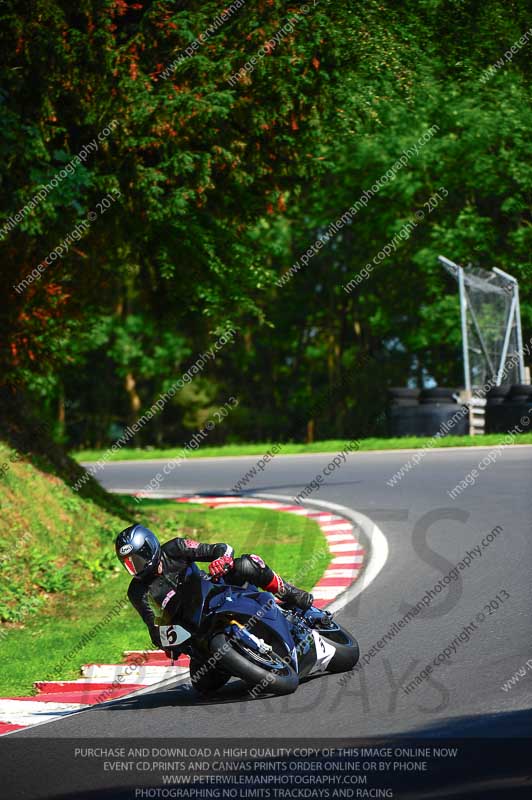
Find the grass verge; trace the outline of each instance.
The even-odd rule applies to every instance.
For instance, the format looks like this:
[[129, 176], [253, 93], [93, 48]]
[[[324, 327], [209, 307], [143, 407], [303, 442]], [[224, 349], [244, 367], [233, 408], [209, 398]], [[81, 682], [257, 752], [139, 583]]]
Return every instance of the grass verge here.
[[[435, 441], [429, 437], [371, 438], [358, 440], [358, 451], [365, 451], [430, 448], [435, 449], [451, 447], [493, 446], [505, 443], [509, 434], [486, 434], [474, 436], [450, 436], [442, 437]], [[111, 454], [105, 450], [85, 450], [70, 454], [79, 462], [96, 462], [104, 456], [110, 461], [132, 460], [169, 459], [175, 458], [182, 453], [182, 447], [174, 448], [122, 448]], [[231, 444], [220, 446], [205, 447], [188, 452], [187, 458], [194, 458], [244, 456], [255, 456], [259, 458], [272, 449], [273, 443], [257, 443], [253, 444]], [[325, 440], [309, 444], [288, 442], [276, 445], [278, 454], [284, 455], [340, 452], [354, 440]], [[532, 433], [513, 436], [511, 444], [532, 444]]]
[[[92, 502], [81, 498], [59, 479], [18, 458], [10, 463], [13, 452], [0, 443], [0, 463], [11, 464], [0, 480], [0, 573], [2, 577], [0, 648], [3, 668], [0, 672], [0, 695], [5, 696], [30, 695], [35, 680], [75, 679], [83, 662], [117, 663], [125, 649], [143, 649], [151, 646], [144, 623], [129, 604], [120, 605], [126, 594], [129, 577], [117, 564], [114, 554], [114, 539], [117, 532], [135, 519], [153, 528], [163, 541], [180, 534], [209, 542], [229, 541], [237, 552], [257, 552], [288, 580], [310, 589], [319, 578], [331, 558], [325, 540], [317, 524], [305, 518], [263, 509], [213, 509], [168, 501], [145, 500], [133, 506], [126, 497], [118, 507], [131, 513], [113, 515]], [[121, 609], [103, 626], [99, 625], [112, 609]]]

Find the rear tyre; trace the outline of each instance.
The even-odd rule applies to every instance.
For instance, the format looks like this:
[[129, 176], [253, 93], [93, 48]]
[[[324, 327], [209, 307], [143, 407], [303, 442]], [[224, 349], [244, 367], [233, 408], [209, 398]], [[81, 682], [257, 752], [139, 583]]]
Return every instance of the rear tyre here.
[[190, 673], [191, 683], [194, 689], [200, 693], [206, 695], [211, 694], [219, 689], [226, 684], [231, 677], [229, 673], [212, 666], [207, 666], [208, 661], [192, 657], [190, 663]]
[[323, 638], [335, 647], [335, 653], [326, 670], [333, 673], [338, 673], [348, 671], [354, 668], [359, 659], [360, 653], [358, 642], [349, 632], [334, 622], [334, 629], [330, 630], [326, 628], [322, 629], [318, 627], [317, 630], [321, 637]]
[[269, 654], [264, 656], [246, 647], [244, 643], [232, 639], [224, 633], [220, 633], [212, 637], [210, 644], [211, 651], [220, 666], [231, 675], [242, 679], [255, 694], [264, 693], [273, 693], [279, 695], [289, 694], [295, 691], [299, 683], [298, 675], [290, 664], [285, 663], [284, 659], [273, 651]]

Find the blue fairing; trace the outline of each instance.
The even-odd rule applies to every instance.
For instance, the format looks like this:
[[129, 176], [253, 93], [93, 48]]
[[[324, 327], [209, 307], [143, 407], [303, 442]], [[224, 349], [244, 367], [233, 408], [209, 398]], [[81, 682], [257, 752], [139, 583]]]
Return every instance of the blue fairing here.
[[224, 592], [211, 599], [209, 603], [209, 609], [216, 614], [242, 614], [250, 617], [257, 616], [260, 621], [274, 628], [278, 624], [284, 624], [289, 635], [289, 630], [283, 617], [277, 609], [274, 598], [270, 593], [264, 592], [253, 586], [249, 586], [245, 589], [227, 585]]
[[262, 592], [255, 586], [249, 586], [245, 590], [238, 586], [226, 586], [226, 592], [213, 598], [209, 602], [209, 607], [214, 614], [230, 614], [238, 619], [244, 617], [248, 619], [254, 617], [277, 634], [277, 638], [285, 644], [286, 650], [290, 655], [295, 670], [298, 662], [295, 658], [295, 644], [287, 622], [284, 616], [279, 610], [272, 594], [268, 592]]
[[194, 594], [192, 606], [190, 609], [190, 620], [195, 628], [199, 628], [204, 611], [207, 598], [220, 588], [207, 578], [204, 572], [198, 568], [196, 564], [192, 563], [186, 568], [185, 580], [191, 580], [194, 587]]
[[214, 584], [201, 572], [196, 565], [192, 564], [187, 570], [187, 577], [192, 578], [196, 588], [195, 606], [193, 614], [194, 622], [198, 625], [201, 618], [205, 613], [205, 604], [208, 597], [208, 615], [229, 615], [238, 619], [243, 619], [255, 618], [275, 632], [277, 638], [285, 644], [286, 650], [290, 653], [296, 669], [298, 664], [294, 657], [295, 651], [295, 644], [288, 624], [285, 617], [278, 608], [273, 595], [267, 592], [261, 591], [256, 587], [249, 585], [245, 588], [233, 586], [224, 583]]

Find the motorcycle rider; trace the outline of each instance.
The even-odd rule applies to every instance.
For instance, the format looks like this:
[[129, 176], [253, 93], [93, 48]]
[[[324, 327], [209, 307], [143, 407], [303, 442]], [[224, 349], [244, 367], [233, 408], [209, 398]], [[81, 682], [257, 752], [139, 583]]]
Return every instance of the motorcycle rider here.
[[228, 583], [239, 586], [251, 583], [275, 595], [286, 605], [306, 610], [314, 603], [312, 595], [285, 581], [277, 574], [257, 554], [246, 554], [234, 559], [234, 549], [226, 543], [207, 544], [188, 538], [177, 537], [161, 545], [156, 535], [150, 530], [138, 524], [133, 524], [119, 533], [115, 545], [117, 556], [128, 572], [133, 576], [128, 589], [128, 598], [147, 626], [153, 643], [157, 648], [162, 648], [158, 625], [170, 623], [178, 618], [182, 600], [183, 578], [187, 565], [194, 561], [209, 562], [209, 574], [214, 577], [225, 576]]

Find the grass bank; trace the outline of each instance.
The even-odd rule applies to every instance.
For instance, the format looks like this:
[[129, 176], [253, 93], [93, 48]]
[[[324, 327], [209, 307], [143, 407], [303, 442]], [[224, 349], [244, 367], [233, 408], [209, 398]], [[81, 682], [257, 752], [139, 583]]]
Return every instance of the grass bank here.
[[[454, 447], [485, 446], [489, 447], [504, 443], [507, 439], [507, 434], [487, 434], [480, 436], [450, 436], [439, 438], [436, 442], [428, 437], [372, 438], [358, 440], [358, 451], [367, 451], [407, 449], [421, 449], [428, 446], [432, 449]], [[182, 455], [182, 447], [168, 448], [151, 448], [123, 448], [111, 453], [105, 450], [84, 450], [70, 454], [79, 462], [93, 462], [105, 457], [109, 461], [132, 460], [169, 459]], [[234, 456], [255, 456], [259, 458], [272, 449], [274, 443], [256, 443], [252, 444], [231, 444], [220, 446], [204, 447], [188, 453], [187, 458], [227, 457]], [[283, 455], [321, 453], [332, 453], [344, 450], [353, 440], [326, 440], [310, 444], [298, 443], [283, 443], [275, 445], [277, 453]], [[527, 433], [512, 437], [512, 444], [532, 444], [532, 434]]]
[[[169, 501], [144, 500], [133, 505], [128, 498], [114, 498], [117, 511], [113, 513], [75, 493], [59, 478], [18, 457], [14, 451], [0, 444], [0, 464], [7, 464], [0, 477], [0, 569], [2, 588], [0, 599], [0, 650], [3, 668], [0, 674], [0, 695], [11, 696], [31, 694], [33, 681], [47, 679], [72, 679], [78, 676], [81, 664], [95, 661], [116, 663], [125, 649], [143, 649], [151, 646], [145, 627], [135, 611], [127, 604], [122, 604], [129, 580], [127, 573], [118, 566], [114, 554], [114, 539], [118, 531], [135, 519], [155, 529], [163, 541], [180, 534], [209, 542], [229, 541], [238, 552], [257, 551], [289, 580], [309, 589], [314, 585], [325, 569], [330, 557], [323, 534], [313, 521], [299, 517], [260, 509], [231, 509], [217, 510]], [[104, 627], [99, 624], [108, 614], [109, 618]]]

